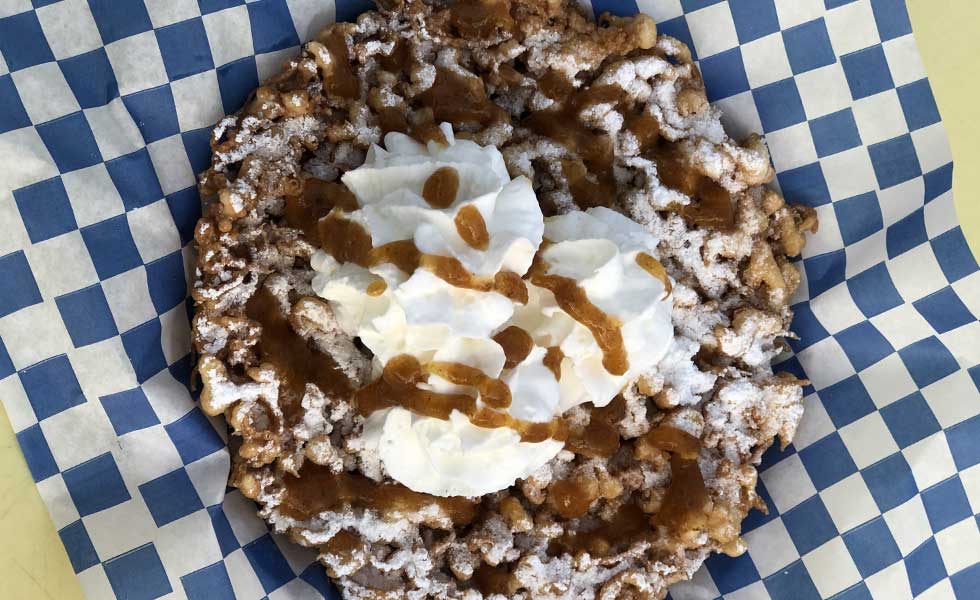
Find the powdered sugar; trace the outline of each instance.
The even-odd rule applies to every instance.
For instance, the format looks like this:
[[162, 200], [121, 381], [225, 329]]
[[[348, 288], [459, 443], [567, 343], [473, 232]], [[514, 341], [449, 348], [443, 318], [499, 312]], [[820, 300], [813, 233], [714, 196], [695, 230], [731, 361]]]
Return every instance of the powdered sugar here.
[[215, 151], [214, 171], [221, 172], [225, 170], [226, 165], [239, 162], [247, 157], [254, 156], [273, 161], [282, 159], [295, 148], [289, 144], [291, 140], [296, 139], [300, 141], [315, 139], [324, 126], [320, 121], [310, 116], [289, 118], [279, 122], [276, 127], [263, 129], [261, 120], [254, 117], [247, 117], [242, 120], [240, 129], [236, 134], [235, 140], [237, 144], [231, 151]]

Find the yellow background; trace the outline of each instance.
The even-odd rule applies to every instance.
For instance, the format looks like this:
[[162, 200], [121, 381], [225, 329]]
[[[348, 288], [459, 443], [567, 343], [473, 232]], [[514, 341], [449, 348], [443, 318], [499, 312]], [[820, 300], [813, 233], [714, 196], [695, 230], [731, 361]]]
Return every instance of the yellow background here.
[[[916, 37], [951, 141], [956, 167], [954, 171], [954, 193], [961, 223], [975, 253], [980, 255], [980, 207], [975, 194], [980, 185], [980, 119], [976, 112], [980, 90], [980, 39], [976, 27], [980, 20], [980, 3], [973, 0], [908, 0]], [[30, 476], [6, 416], [0, 406], [0, 547], [0, 598], [49, 598], [53, 600], [82, 600], [83, 596], [61, 543]]]

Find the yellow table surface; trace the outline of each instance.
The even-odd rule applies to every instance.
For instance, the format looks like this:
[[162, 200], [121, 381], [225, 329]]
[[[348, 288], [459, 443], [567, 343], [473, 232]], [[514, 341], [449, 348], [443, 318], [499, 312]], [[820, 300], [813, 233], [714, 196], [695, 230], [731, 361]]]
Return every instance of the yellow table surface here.
[[[980, 3], [973, 0], [907, 0], [917, 40], [951, 141], [956, 167], [954, 171], [954, 193], [961, 224], [975, 254], [980, 255], [980, 205], [975, 194], [980, 186], [980, 119], [974, 112], [980, 92], [980, 38], [976, 34], [976, 23], [980, 23]], [[83, 595], [57, 534], [31, 478], [3, 409], [0, 404], [0, 549], [0, 598], [49, 598], [53, 600], [82, 600]]]

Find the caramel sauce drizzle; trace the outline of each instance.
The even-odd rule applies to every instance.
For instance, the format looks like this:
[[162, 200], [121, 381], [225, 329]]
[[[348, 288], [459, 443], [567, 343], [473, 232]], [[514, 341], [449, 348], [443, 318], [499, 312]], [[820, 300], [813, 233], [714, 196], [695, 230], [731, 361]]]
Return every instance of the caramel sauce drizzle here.
[[596, 486], [590, 485], [588, 480], [584, 477], [573, 477], [575, 478], [555, 481], [548, 488], [547, 502], [550, 507], [561, 516], [567, 519], [574, 519], [584, 516], [598, 496]]
[[285, 472], [284, 479], [285, 489], [279, 509], [286, 516], [301, 520], [310, 519], [326, 511], [340, 510], [349, 506], [379, 511], [383, 514], [414, 513], [434, 505], [450, 516], [453, 522], [458, 525], [468, 524], [476, 518], [479, 510], [479, 503], [460, 497], [439, 497], [413, 491], [399, 484], [389, 483], [379, 484], [362, 475], [347, 472], [338, 474], [332, 473], [329, 469], [306, 460], [297, 477]]
[[[682, 533], [704, 527], [707, 523], [711, 500], [703, 479], [697, 458], [700, 446], [699, 439], [678, 429], [661, 425], [645, 436], [654, 441], [654, 445], [670, 453], [671, 480], [659, 510], [654, 515], [647, 514], [636, 504], [626, 504], [607, 521], [589, 531], [565, 534], [550, 545], [549, 554], [589, 552], [598, 557], [607, 556], [611, 551], [645, 539], [653, 539], [657, 534], [655, 525], [676, 533]], [[553, 488], [549, 488], [549, 501], [569, 511], [581, 509], [572, 494], [580, 494], [573, 482], [557, 482], [569, 485], [556, 487], [557, 499], [550, 499]], [[601, 422], [608, 422], [608, 408], [593, 410], [593, 423], [599, 415]], [[573, 443], [574, 437], [567, 442], [569, 446]]]
[[529, 279], [533, 284], [552, 291], [559, 306], [575, 320], [590, 330], [603, 354], [602, 364], [607, 371], [614, 375], [623, 375], [630, 368], [621, 330], [621, 324], [618, 320], [602, 311], [589, 300], [585, 292], [574, 279], [547, 273], [548, 264], [541, 260], [539, 254], [529, 272]]
[[437, 67], [435, 79], [432, 86], [417, 98], [421, 104], [432, 110], [434, 122], [475, 123], [486, 125], [496, 122], [509, 120], [509, 115], [488, 98], [484, 82], [480, 78], [464, 76], [442, 67]]
[[732, 231], [735, 226], [734, 204], [730, 193], [717, 183], [705, 176], [700, 182], [696, 195], [698, 202], [695, 206], [686, 206], [680, 214], [686, 219], [697, 225], [710, 229], [721, 231]]
[[476, 398], [466, 394], [444, 394], [419, 388], [418, 384], [423, 383], [426, 374], [421, 364], [415, 357], [408, 354], [396, 356], [385, 365], [381, 378], [355, 392], [354, 397], [355, 403], [360, 414], [366, 417], [378, 410], [400, 406], [418, 415], [447, 420], [453, 411], [457, 410], [468, 416], [474, 414], [477, 408]]
[[670, 426], [660, 425], [643, 436], [645, 442], [656, 448], [676, 455], [685, 460], [696, 460], [700, 452], [700, 440], [687, 432]]
[[448, 146], [448, 140], [443, 132], [435, 122], [424, 122], [419, 124], [413, 125], [409, 128], [409, 132], [412, 137], [424, 145], [431, 141], [444, 146]]
[[665, 289], [665, 298], [669, 297], [672, 292], [672, 284], [664, 266], [655, 257], [643, 252], [637, 254], [635, 261], [640, 267], [655, 278], [661, 281]]
[[490, 377], [477, 368], [465, 364], [448, 362], [437, 362], [428, 363], [427, 369], [430, 374], [436, 375], [454, 384], [474, 387], [479, 391], [481, 402], [495, 409], [505, 409], [509, 407], [512, 401], [511, 392], [507, 385], [499, 379]]
[[[569, 184], [569, 190], [577, 204], [583, 209], [607, 204], [617, 194], [613, 171], [614, 150], [612, 138], [604, 132], [596, 132], [581, 123], [577, 116], [581, 111], [597, 104], [614, 103], [619, 104], [625, 97], [621, 87], [610, 85], [576, 91], [566, 76], [551, 70], [538, 82], [543, 95], [562, 102], [562, 106], [532, 113], [522, 123], [535, 133], [552, 139], [580, 156], [582, 160], [563, 160], [563, 173]], [[596, 181], [587, 177], [590, 172]]]
[[655, 533], [650, 523], [650, 516], [644, 513], [640, 507], [634, 504], [625, 504], [608, 522], [604, 522], [594, 530], [586, 532], [566, 533], [550, 545], [549, 554], [555, 555], [565, 552], [574, 555], [584, 550], [597, 557], [607, 556], [614, 547], [623, 547], [645, 538], [653, 538]]
[[[319, 222], [321, 242], [325, 250], [340, 262], [351, 262], [367, 267], [390, 263], [409, 274], [422, 267], [453, 286], [482, 291], [495, 291], [516, 302], [528, 302], [528, 291], [524, 281], [517, 273], [499, 272], [492, 279], [475, 277], [456, 258], [424, 254], [419, 251], [412, 240], [397, 241], [375, 248], [367, 231], [359, 224], [343, 217], [343, 210], [334, 210]], [[366, 416], [377, 410], [399, 405], [420, 415], [447, 419], [454, 409], [467, 415], [475, 425], [486, 427], [509, 426], [518, 431], [524, 440], [537, 440], [546, 433], [551, 436], [563, 435], [563, 425], [520, 422], [504, 413], [494, 411], [477, 414], [476, 399], [466, 395], [437, 393], [411, 386], [394, 385], [389, 374], [356, 393], [359, 410]], [[590, 330], [603, 353], [603, 366], [613, 375], [621, 375], [629, 369], [619, 321], [597, 308], [573, 279], [547, 274], [547, 264], [537, 259], [529, 273], [530, 282], [552, 291], [560, 307]], [[458, 365], [451, 369], [437, 366], [438, 374], [453, 382], [478, 388], [487, 405], [493, 408], [507, 408], [511, 402], [510, 390], [496, 378], [489, 382], [473, 375], [466, 365]], [[525, 347], [521, 361], [530, 352], [530, 345], [518, 329], [500, 336], [512, 348], [509, 360], [514, 361]], [[544, 362], [558, 380], [561, 373], [562, 352], [557, 348], [550, 348]], [[385, 371], [409, 368], [421, 371], [421, 365], [388, 364]]]
[[426, 180], [423, 186], [422, 195], [428, 204], [435, 208], [444, 209], [449, 207], [455, 200], [458, 193], [459, 185], [459, 177], [456, 169], [449, 166], [445, 166], [434, 171]]
[[396, 132], [406, 134], [411, 130], [402, 108], [396, 107], [382, 107], [377, 110], [378, 123], [382, 131], [382, 137], [391, 132]]
[[661, 508], [651, 521], [672, 531], [680, 531], [704, 526], [711, 501], [703, 479], [698, 460], [701, 444], [698, 438], [682, 430], [666, 425], [660, 425], [645, 435], [646, 441], [655, 447], [671, 454], [671, 482], [668, 488]]
[[660, 144], [646, 152], [647, 156], [656, 162], [659, 177], [665, 186], [675, 189], [696, 200], [694, 204], [680, 207], [678, 212], [686, 220], [696, 225], [719, 231], [730, 231], [734, 229], [735, 221], [733, 201], [730, 193], [713, 180], [699, 173], [689, 164], [685, 155], [677, 144]]
[[542, 77], [538, 79], [538, 87], [542, 94], [553, 100], [560, 101], [566, 98], [574, 92], [574, 87], [567, 77], [562, 73], [553, 69], [549, 69]]
[[389, 263], [410, 274], [419, 268], [425, 268], [441, 279], [456, 287], [487, 292], [496, 292], [516, 302], [524, 304], [529, 299], [526, 285], [520, 276], [511, 272], [499, 272], [491, 278], [472, 275], [456, 258], [421, 253], [412, 240], [402, 240], [389, 243], [373, 248], [370, 234], [359, 224], [344, 217], [343, 211], [335, 210], [319, 221], [319, 230], [322, 247], [340, 263], [352, 262], [366, 268]]
[[563, 74], [552, 70], [539, 79], [538, 84], [541, 93], [562, 105], [532, 113], [521, 123], [537, 134], [555, 140], [582, 159], [562, 161], [562, 170], [573, 198], [581, 209], [606, 205], [615, 197], [617, 188], [613, 173], [614, 152], [611, 138], [603, 132], [596, 132], [580, 122], [578, 115], [583, 109], [600, 104], [611, 104], [625, 116], [624, 127], [636, 137], [640, 152], [657, 163], [659, 176], [664, 185], [682, 192], [696, 201], [690, 206], [679, 207], [677, 212], [689, 222], [710, 229], [730, 232], [735, 225], [733, 198], [723, 187], [695, 170], [688, 162], [679, 145], [662, 139], [660, 123], [652, 115], [638, 112], [627, 104], [626, 93], [617, 85], [603, 85], [577, 90]]
[[344, 211], [335, 209], [318, 221], [318, 229], [321, 245], [323, 249], [341, 263], [351, 262], [364, 267], [370, 266], [369, 258], [373, 245], [371, 237], [365, 229], [359, 224], [343, 217]]
[[552, 346], [547, 349], [543, 362], [544, 366], [550, 370], [554, 376], [556, 380], [559, 380], [561, 375], [561, 364], [564, 359], [564, 355], [559, 346]]
[[368, 285], [366, 289], [367, 296], [376, 297], [382, 295], [386, 291], [387, 287], [387, 283], [383, 278], [378, 278]]
[[[399, 406], [419, 415], [447, 420], [454, 410], [467, 416], [474, 425], [487, 428], [508, 427], [517, 431], [523, 441], [564, 440], [568, 438], [567, 426], [560, 417], [546, 423], [525, 422], [497, 409], [507, 409], [512, 401], [511, 392], [505, 383], [467, 365], [452, 363], [433, 363], [424, 367], [414, 358], [406, 355], [394, 359], [385, 365], [382, 378], [354, 392], [355, 402], [361, 415], [367, 416], [378, 410]], [[494, 291], [520, 304], [528, 301], [527, 285], [519, 274], [499, 271], [491, 278], [474, 276], [455, 258], [421, 253], [412, 240], [401, 240], [374, 247], [372, 237], [360, 224], [345, 217], [344, 207], [335, 207], [316, 224], [322, 247], [340, 263], [350, 262], [366, 268], [389, 263], [409, 274], [422, 267], [453, 286], [481, 291]], [[531, 282], [552, 292], [561, 308], [589, 329], [603, 353], [603, 366], [613, 375], [622, 375], [629, 369], [619, 321], [597, 308], [573, 279], [547, 274], [547, 264], [537, 258], [528, 275]], [[457, 170], [444, 166], [429, 176], [423, 187], [423, 197], [433, 207], [448, 207], [455, 201], [459, 184]], [[468, 205], [458, 212], [455, 223], [460, 236], [472, 247], [483, 249], [490, 244], [486, 224], [476, 207]], [[526, 358], [533, 344], [528, 334], [516, 327], [497, 334], [510, 369]], [[476, 398], [467, 394], [443, 394], [418, 387], [427, 374], [435, 374], [453, 383], [476, 388], [485, 407], [478, 407]], [[563, 355], [558, 347], [547, 350], [545, 365], [560, 380]], [[368, 295], [380, 295], [386, 290], [386, 282], [379, 280], [369, 284]]]
[[542, 442], [548, 439], [563, 441], [568, 437], [568, 428], [563, 418], [559, 417], [547, 422], [533, 422], [517, 419], [506, 413], [495, 411], [483, 407], [470, 417], [471, 423], [476, 426], [490, 429], [504, 427], [515, 430], [520, 436], [522, 442], [535, 443]]
[[407, 72], [411, 65], [413, 60], [411, 49], [408, 41], [403, 38], [399, 37], [396, 41], [390, 54], [386, 55], [382, 54], [377, 55], [378, 62], [384, 70], [397, 73], [403, 71]]
[[468, 205], [461, 208], [454, 219], [454, 223], [458, 234], [469, 246], [477, 250], [486, 251], [489, 246], [490, 239], [486, 223], [478, 209], [473, 205]]
[[644, 113], [632, 113], [626, 118], [625, 125], [625, 129], [632, 133], [636, 139], [641, 152], [645, 152], [658, 142], [660, 138], [660, 128], [659, 121], [651, 115]]
[[[510, 391], [502, 381], [490, 377], [471, 366], [457, 363], [438, 362], [422, 365], [417, 358], [407, 354], [394, 357], [385, 366], [381, 378], [355, 392], [354, 399], [359, 414], [366, 417], [376, 411], [396, 407], [401, 407], [418, 415], [445, 420], [456, 410], [468, 417], [474, 426], [492, 429], [506, 427], [515, 430], [524, 442], [540, 442], [550, 438], [564, 440], [568, 432], [563, 419], [557, 418], [549, 422], [539, 423], [520, 420], [494, 409], [510, 406]], [[488, 406], [478, 407], [476, 397], [466, 394], [444, 394], [418, 388], [428, 374], [435, 374], [453, 383], [471, 386], [480, 392], [482, 401]]]
[[684, 458], [678, 454], [672, 454], [671, 459], [671, 481], [659, 511], [650, 521], [671, 531], [681, 531], [697, 528], [704, 525], [707, 519], [707, 513], [711, 503], [697, 459]]
[[449, 21], [461, 36], [469, 39], [490, 37], [501, 30], [508, 31], [512, 30], [516, 24], [510, 14], [510, 2], [506, 0], [461, 0], [451, 4], [449, 11]]
[[614, 181], [607, 177], [597, 177], [595, 182], [589, 179], [587, 167], [580, 161], [562, 160], [562, 172], [568, 183], [570, 193], [578, 206], [584, 210], [593, 207], [606, 205], [615, 195], [616, 191]]
[[533, 348], [534, 343], [529, 333], [522, 329], [516, 326], [510, 326], [495, 335], [492, 339], [501, 346], [505, 355], [505, 368], [512, 369], [525, 360]]
[[366, 261], [368, 266], [377, 266], [383, 264], [392, 264], [401, 270], [409, 274], [413, 272], [420, 266], [423, 256], [412, 240], [401, 240], [387, 243], [369, 250]]
[[396, 132], [409, 135], [422, 144], [426, 144], [430, 141], [443, 145], [448, 145], [448, 141], [439, 127], [433, 122], [425, 122], [413, 125], [409, 124], [403, 108], [397, 107], [382, 107], [377, 110], [378, 123], [382, 130], [382, 134], [385, 135], [390, 132]]
[[580, 455], [596, 458], [609, 458], [614, 455], [620, 446], [620, 436], [616, 427], [604, 420], [596, 417], [594, 412], [592, 419], [582, 432], [572, 433], [566, 443], [566, 448]]
[[314, 178], [308, 178], [303, 180], [298, 194], [289, 194], [285, 196], [284, 219], [289, 226], [302, 230], [307, 237], [317, 239], [318, 232], [317, 222], [335, 208], [351, 211], [359, 208], [355, 197], [345, 185], [334, 182], [329, 182]]
[[495, 594], [507, 596], [511, 595], [516, 590], [510, 572], [507, 567], [502, 565], [494, 566], [483, 562], [473, 573], [472, 580], [479, 591], [485, 596], [491, 596]]
[[626, 411], [626, 401], [620, 394], [604, 407], [593, 407], [589, 424], [583, 429], [571, 432], [566, 443], [566, 448], [578, 454], [595, 458], [609, 458], [620, 448], [621, 440], [616, 424], [624, 418]]
[[516, 273], [508, 271], [501, 271], [494, 275], [492, 286], [492, 290], [519, 304], [527, 304], [529, 299], [527, 287], [523, 279]]
[[326, 394], [338, 396], [349, 395], [351, 391], [350, 383], [330, 357], [311, 348], [306, 341], [294, 331], [280, 309], [279, 302], [267, 288], [261, 288], [246, 304], [246, 315], [261, 325], [261, 335], [257, 345], [260, 362], [272, 365], [280, 377], [279, 404], [287, 424], [294, 422], [302, 413], [301, 403], [308, 382], [315, 384]]
[[344, 32], [339, 29], [333, 29], [329, 35], [321, 41], [331, 57], [331, 71], [325, 74], [324, 80], [329, 94], [349, 98], [356, 98], [361, 90], [359, 80], [352, 67]]

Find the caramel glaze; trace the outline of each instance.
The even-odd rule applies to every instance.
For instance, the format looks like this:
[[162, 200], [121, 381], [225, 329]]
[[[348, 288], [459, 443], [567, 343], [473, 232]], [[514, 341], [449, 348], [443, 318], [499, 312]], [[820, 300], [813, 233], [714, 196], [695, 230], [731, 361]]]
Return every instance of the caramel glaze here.
[[522, 329], [516, 326], [510, 326], [505, 329], [497, 333], [493, 338], [503, 349], [505, 356], [505, 368], [512, 369], [525, 360], [533, 348], [534, 343], [529, 333]]
[[617, 452], [621, 444], [621, 438], [616, 424], [624, 418], [626, 411], [625, 399], [620, 395], [616, 396], [606, 407], [593, 407], [589, 424], [583, 429], [571, 432], [566, 443], [566, 449], [581, 455], [594, 458], [609, 458]]
[[314, 240], [318, 239], [317, 221], [327, 215], [334, 207], [349, 211], [355, 210], [358, 206], [356, 199], [347, 187], [342, 184], [334, 182], [329, 182], [313, 178], [303, 180], [298, 194], [287, 195], [285, 199], [284, 218], [289, 226], [302, 230], [306, 236]]
[[382, 54], [376, 55], [381, 68], [389, 72], [408, 72], [412, 64], [413, 57], [409, 42], [405, 38], [398, 37], [392, 49], [391, 53], [387, 55]]
[[[705, 526], [711, 501], [701, 473], [695, 449], [700, 447], [698, 439], [677, 429], [661, 426], [650, 433], [659, 446], [671, 454], [671, 480], [659, 510], [653, 515], [645, 514], [640, 507], [632, 503], [624, 505], [607, 521], [602, 522], [590, 530], [564, 534], [549, 546], [549, 553], [554, 555], [566, 552], [574, 554], [583, 550], [600, 557], [644, 539], [650, 540], [658, 534], [654, 526], [664, 528], [676, 534]], [[582, 492], [574, 490], [574, 482], [567, 482], [569, 490], [559, 489], [559, 502], [564, 501], [569, 510], [581, 508], [572, 505], [573, 501], [565, 496]]]
[[526, 304], [529, 300], [527, 287], [520, 275], [509, 271], [501, 271], [494, 275], [492, 286], [492, 290], [506, 297], [519, 304]]
[[[406, 116], [407, 112], [403, 106], [382, 106], [376, 108], [379, 124], [384, 135], [390, 132], [397, 132], [406, 134], [411, 136], [423, 144], [432, 141], [444, 145], [448, 144], [448, 140], [439, 128], [431, 114], [414, 124], [410, 124]], [[381, 68], [391, 73], [406, 73], [412, 68], [414, 58], [412, 54], [411, 43], [403, 38], [398, 38], [390, 54], [378, 56], [378, 61]]]
[[246, 304], [246, 315], [261, 325], [261, 334], [257, 347], [260, 363], [271, 364], [280, 377], [279, 404], [287, 426], [302, 416], [301, 402], [308, 382], [319, 387], [325, 394], [339, 397], [350, 396], [351, 390], [350, 383], [330, 357], [311, 348], [304, 339], [294, 332], [287, 319], [282, 313], [278, 301], [267, 288], [261, 288]]
[[376, 110], [379, 124], [382, 131], [382, 138], [389, 133], [394, 132], [406, 134], [410, 134], [410, 127], [405, 115], [404, 109], [399, 107], [382, 107]]
[[505, 413], [482, 408], [469, 418], [474, 426], [492, 429], [506, 427], [515, 430], [520, 436], [522, 442], [536, 443], [551, 439], [562, 441], [566, 440], [568, 435], [567, 425], [562, 417], [558, 417], [547, 422], [533, 422], [516, 419]]
[[566, 533], [551, 544], [548, 554], [555, 555], [566, 553], [574, 555], [583, 551], [597, 557], [607, 556], [616, 549], [626, 547], [644, 538], [648, 539], [654, 537], [655, 531], [651, 526], [649, 517], [637, 504], [626, 504], [608, 521], [603, 522], [593, 530], [582, 532]]
[[547, 349], [543, 362], [544, 366], [550, 370], [554, 376], [556, 380], [559, 380], [561, 375], [561, 365], [564, 358], [564, 355], [560, 348], [561, 347], [553, 346]]
[[700, 452], [700, 443], [699, 439], [684, 431], [670, 426], [661, 425], [644, 435], [644, 441], [651, 446], [678, 456], [685, 460], [696, 460]]
[[279, 508], [284, 515], [299, 520], [312, 518], [325, 511], [341, 510], [350, 507], [375, 510], [384, 515], [419, 512], [432, 505], [438, 506], [457, 525], [465, 525], [477, 518], [479, 503], [460, 497], [439, 497], [413, 491], [399, 484], [379, 484], [362, 475], [347, 472], [339, 474], [332, 473], [329, 469], [306, 460], [297, 477], [285, 472], [284, 477], [285, 490]]
[[340, 556], [351, 557], [353, 553], [359, 551], [363, 552], [367, 546], [359, 537], [346, 530], [341, 530], [328, 541], [322, 548], [325, 554], [340, 555]]
[[449, 166], [445, 166], [434, 171], [426, 180], [423, 186], [422, 195], [428, 204], [436, 208], [443, 209], [447, 208], [455, 201], [459, 187], [459, 177], [456, 169]]
[[431, 362], [426, 367], [429, 373], [440, 377], [454, 384], [473, 387], [479, 391], [481, 402], [495, 409], [505, 409], [509, 407], [512, 401], [511, 392], [507, 385], [499, 379], [490, 377], [477, 368], [465, 364], [448, 362]]
[[387, 287], [387, 283], [384, 279], [378, 278], [367, 286], [366, 291], [368, 296], [376, 297], [382, 295], [386, 291]]
[[603, 206], [609, 203], [610, 199], [615, 198], [616, 191], [614, 182], [608, 177], [595, 177], [595, 182], [588, 177], [589, 171], [581, 161], [562, 160], [562, 173], [568, 183], [570, 194], [577, 205], [584, 210], [592, 207]]
[[427, 374], [434, 373], [460, 385], [471, 385], [482, 392], [487, 389], [490, 397], [481, 396], [481, 400], [490, 406], [493, 402], [503, 408], [510, 404], [510, 392], [502, 382], [487, 376], [470, 366], [454, 363], [434, 363], [424, 366], [414, 357], [409, 355], [398, 355], [386, 364], [381, 378], [353, 393], [358, 413], [365, 417], [377, 411], [398, 406], [422, 416], [447, 420], [454, 409], [468, 417], [473, 425], [489, 429], [507, 427], [516, 431], [524, 442], [539, 442], [549, 439], [564, 439], [567, 434], [564, 422], [561, 418], [545, 423], [528, 422], [513, 418], [509, 414], [486, 407], [478, 407], [476, 397], [466, 394], [444, 394], [422, 389], [417, 386], [424, 382]]
[[628, 359], [621, 332], [621, 324], [618, 320], [602, 311], [589, 300], [585, 292], [574, 279], [547, 273], [548, 267], [547, 263], [540, 259], [540, 252], [529, 271], [529, 279], [533, 284], [552, 291], [559, 306], [575, 320], [590, 330], [597, 344], [603, 353], [603, 366], [611, 375], [623, 375], [629, 368]]
[[616, 183], [613, 176], [614, 151], [612, 138], [604, 132], [597, 132], [581, 123], [578, 117], [580, 112], [592, 106], [611, 103], [619, 107], [626, 99], [621, 87], [610, 85], [597, 86], [577, 91], [565, 75], [550, 70], [539, 82], [539, 89], [545, 95], [561, 103], [559, 107], [531, 113], [522, 124], [540, 136], [549, 137], [580, 157], [582, 161], [570, 160], [563, 161], [563, 174], [568, 181], [569, 190], [574, 200], [582, 209], [607, 205], [616, 195]]
[[619, 448], [621, 443], [619, 431], [615, 426], [602, 419], [597, 419], [593, 413], [593, 418], [583, 431], [572, 434], [567, 441], [566, 448], [577, 454], [594, 458], [608, 458], [614, 455]]
[[419, 388], [418, 384], [425, 380], [425, 373], [423, 367], [415, 357], [408, 355], [400, 355], [389, 361], [384, 367], [382, 377], [355, 392], [354, 399], [359, 413], [366, 417], [378, 410], [399, 406], [419, 415], [447, 420], [453, 411], [457, 410], [466, 415], [473, 415], [477, 410], [476, 398], [466, 394], [444, 394]]
[[483, 80], [477, 77], [464, 76], [442, 67], [437, 67], [435, 79], [432, 86], [418, 97], [422, 106], [431, 109], [434, 122], [475, 123], [486, 126], [496, 122], [509, 121], [509, 115], [488, 98]]
[[323, 249], [341, 263], [351, 262], [366, 267], [370, 265], [369, 259], [373, 246], [370, 234], [360, 225], [343, 217], [344, 211], [340, 210], [333, 210], [317, 224], [321, 245]]
[[344, 32], [338, 28], [334, 28], [325, 39], [321, 40], [331, 57], [331, 73], [325, 74], [324, 81], [326, 89], [329, 94], [346, 98], [357, 98], [360, 92], [360, 85], [359, 80], [352, 67]]
[[485, 596], [491, 596], [495, 594], [507, 596], [511, 595], [515, 590], [514, 580], [511, 576], [510, 572], [506, 566], [493, 566], [483, 562], [474, 572], [472, 578], [473, 582], [478, 590]]
[[703, 479], [698, 460], [684, 458], [674, 453], [671, 457], [671, 482], [667, 489], [661, 508], [651, 520], [653, 524], [663, 527], [671, 531], [680, 532], [702, 526], [706, 520], [711, 501]]
[[407, 134], [421, 143], [425, 144], [431, 141], [444, 145], [448, 145], [448, 141], [441, 129], [432, 121], [425, 121], [413, 125], [409, 123], [405, 115], [404, 107], [381, 107], [376, 110], [378, 118], [378, 123], [382, 130], [382, 135], [392, 132]]
[[478, 209], [473, 205], [468, 205], [461, 208], [454, 219], [454, 223], [458, 234], [469, 246], [477, 250], [486, 251], [489, 246], [490, 241], [486, 223]]
[[510, 272], [500, 272], [491, 277], [477, 277], [471, 273], [455, 258], [420, 253], [412, 240], [403, 240], [373, 247], [370, 234], [359, 224], [344, 217], [342, 211], [334, 210], [318, 223], [322, 247], [340, 263], [351, 262], [366, 268], [387, 263], [393, 264], [401, 270], [410, 274], [419, 268], [425, 268], [441, 279], [454, 286], [473, 290], [497, 292], [518, 303], [527, 303], [528, 295], [526, 285], [518, 274]]
[[577, 90], [564, 75], [550, 70], [539, 81], [539, 90], [546, 96], [562, 104], [558, 107], [532, 113], [522, 124], [538, 134], [552, 139], [579, 156], [582, 160], [565, 160], [562, 164], [563, 174], [567, 180], [572, 197], [582, 209], [598, 206], [607, 206], [616, 194], [616, 183], [613, 177], [614, 152], [611, 138], [603, 132], [597, 132], [582, 124], [578, 117], [582, 110], [600, 104], [613, 104], [625, 117], [624, 127], [635, 136], [641, 154], [657, 162], [659, 179], [667, 186], [690, 196], [696, 202], [677, 211], [689, 222], [710, 229], [729, 231], [734, 228], [734, 209], [731, 195], [717, 183], [696, 171], [687, 161], [678, 144], [664, 140], [661, 136], [659, 122], [651, 115], [642, 113], [627, 105], [627, 98], [620, 86], [603, 85]]
[[671, 294], [672, 290], [672, 284], [663, 265], [654, 257], [646, 253], [640, 252], [635, 259], [638, 265], [653, 277], [661, 281], [665, 289], [665, 298]]
[[409, 133], [412, 137], [421, 143], [426, 144], [431, 141], [444, 146], [448, 146], [448, 140], [437, 124], [434, 122], [424, 122], [410, 126]]
[[556, 481], [549, 485], [547, 501], [549, 506], [557, 513], [566, 519], [575, 519], [586, 515], [593, 503], [598, 497], [598, 487], [583, 477], [577, 478]]
[[655, 145], [660, 138], [660, 125], [656, 118], [651, 115], [644, 113], [638, 113], [632, 112], [626, 119], [624, 125], [625, 129], [631, 133], [636, 139], [640, 151], [645, 152]]
[[465, 39], [488, 38], [497, 34], [501, 31], [512, 31], [516, 26], [510, 14], [510, 0], [460, 0], [451, 4], [449, 11], [449, 21], [459, 35]]
[[658, 144], [647, 151], [646, 156], [655, 161], [661, 182], [668, 187], [679, 191], [695, 200], [693, 204], [682, 207], [677, 211], [684, 219], [696, 225], [719, 231], [731, 231], [735, 224], [734, 206], [731, 195], [717, 183], [696, 171], [687, 161], [687, 157], [678, 144]]

